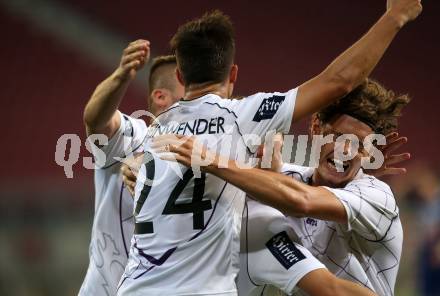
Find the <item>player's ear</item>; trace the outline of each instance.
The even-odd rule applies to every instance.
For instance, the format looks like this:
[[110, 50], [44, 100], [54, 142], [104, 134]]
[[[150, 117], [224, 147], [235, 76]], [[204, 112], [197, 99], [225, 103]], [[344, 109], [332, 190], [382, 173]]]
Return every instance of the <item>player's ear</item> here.
[[185, 85], [183, 79], [183, 77], [179, 69], [176, 66], [176, 71], [175, 69], [177, 79], [180, 84], [184, 86]]
[[157, 108], [163, 108], [167, 103], [165, 99], [166, 97], [166, 95], [162, 89], [154, 89], [151, 94], [152, 102], [156, 107]]
[[233, 64], [230, 70], [229, 78], [229, 82], [235, 84], [236, 81], [238, 76], [238, 65], [234, 64]]
[[315, 135], [319, 135], [321, 132], [321, 123], [316, 113], [312, 115], [312, 117], [310, 127], [310, 132], [311, 136]]

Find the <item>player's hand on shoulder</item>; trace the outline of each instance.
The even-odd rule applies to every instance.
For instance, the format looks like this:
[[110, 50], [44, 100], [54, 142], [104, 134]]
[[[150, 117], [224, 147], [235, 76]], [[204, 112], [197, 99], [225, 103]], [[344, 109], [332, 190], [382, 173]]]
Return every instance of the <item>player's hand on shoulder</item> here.
[[387, 0], [387, 12], [394, 16], [402, 26], [418, 17], [422, 11], [422, 7], [421, 0]]
[[142, 163], [143, 157], [144, 154], [138, 154], [133, 158], [129, 158], [125, 159], [121, 166], [120, 171], [123, 180], [124, 186], [125, 186], [132, 196], [134, 196], [135, 192], [135, 188], [138, 172], [140, 167]]
[[158, 153], [160, 158], [164, 160], [177, 162], [188, 167], [197, 167], [204, 171], [208, 165], [217, 165], [221, 156], [217, 155], [215, 151], [210, 151], [203, 142], [198, 139], [197, 136], [187, 136], [175, 134], [168, 134], [155, 137], [150, 147], [157, 153]]
[[194, 151], [196, 140], [196, 136], [185, 136], [174, 134], [166, 134], [164, 135], [156, 136], [152, 142], [151, 147], [154, 152], [158, 153], [160, 158], [164, 160], [172, 161], [176, 161], [190, 168], [192, 164], [193, 149]]
[[130, 43], [123, 51], [120, 63], [115, 73], [116, 77], [125, 80], [132, 80], [136, 75], [138, 70], [142, 68], [149, 59], [150, 55], [150, 42], [147, 40], [140, 39]]
[[135, 175], [129, 166], [125, 164], [124, 163], [121, 167], [121, 173], [123, 180], [124, 185], [127, 190], [129, 191], [132, 196], [134, 196], [135, 191], [136, 177]]

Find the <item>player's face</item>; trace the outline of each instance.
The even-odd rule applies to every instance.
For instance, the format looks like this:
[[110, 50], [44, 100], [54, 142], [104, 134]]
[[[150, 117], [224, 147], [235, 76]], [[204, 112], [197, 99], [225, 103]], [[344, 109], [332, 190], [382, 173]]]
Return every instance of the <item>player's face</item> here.
[[[361, 167], [361, 157], [368, 155], [362, 145], [365, 137], [372, 133], [372, 129], [366, 124], [348, 115], [341, 115], [334, 118], [331, 122], [319, 127], [319, 132], [325, 136], [331, 134], [335, 135], [333, 136], [334, 141], [324, 145], [321, 149], [319, 164], [316, 177], [320, 182], [333, 187], [342, 187], [354, 178]], [[351, 160], [347, 160], [343, 162], [343, 172], [338, 172], [335, 163], [335, 155], [339, 155], [335, 151], [335, 142], [337, 137], [345, 134], [351, 134], [356, 136], [359, 141], [359, 150], [354, 150], [352, 143], [347, 141], [344, 146], [344, 155], [350, 155]]]

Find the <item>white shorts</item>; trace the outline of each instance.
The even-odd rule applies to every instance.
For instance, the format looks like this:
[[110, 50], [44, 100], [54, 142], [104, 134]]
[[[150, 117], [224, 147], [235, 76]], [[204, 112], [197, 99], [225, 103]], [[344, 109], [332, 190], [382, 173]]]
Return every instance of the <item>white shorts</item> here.
[[264, 295], [265, 285], [273, 285], [287, 294], [290, 295], [295, 291], [295, 287], [300, 279], [310, 272], [317, 269], [325, 268], [326, 267], [305, 248], [294, 241], [297, 241], [296, 236], [289, 224], [284, 214], [273, 208], [262, 204], [248, 198], [244, 212], [241, 236], [240, 269], [237, 283], [240, 296], [255, 295]]

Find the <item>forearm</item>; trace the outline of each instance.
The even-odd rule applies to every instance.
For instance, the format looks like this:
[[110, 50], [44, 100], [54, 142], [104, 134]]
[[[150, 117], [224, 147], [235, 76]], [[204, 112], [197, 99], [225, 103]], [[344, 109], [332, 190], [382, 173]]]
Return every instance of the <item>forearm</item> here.
[[128, 87], [129, 82], [126, 78], [125, 80], [116, 73], [118, 72], [115, 72], [98, 85], [86, 106], [84, 112], [84, 121], [89, 134], [96, 133], [101, 133], [105, 134], [109, 137], [111, 137], [118, 127], [116, 126], [119, 121], [117, 121], [117, 116], [116, 112]]
[[238, 167], [234, 160], [230, 160], [226, 168], [223, 167], [219, 168], [216, 160], [212, 164], [205, 168], [206, 172], [210, 173], [236, 186], [244, 191], [255, 199], [261, 202], [276, 208], [285, 213], [294, 216], [304, 216], [307, 212], [307, 193], [306, 185], [281, 174], [254, 168], [248, 169], [242, 169]]
[[332, 192], [322, 187], [311, 186], [279, 173], [254, 168], [246, 169], [239, 168], [234, 160], [229, 160], [227, 167], [219, 167], [219, 163], [223, 163], [218, 155], [212, 163], [204, 169], [207, 172], [227, 181], [244, 191], [255, 199], [259, 201], [275, 208], [288, 215], [296, 217], [310, 217], [322, 220], [333, 221], [340, 223], [347, 223], [347, 215], [344, 207]]
[[[309, 295], [334, 296], [334, 295], [343, 296], [350, 296], [354, 295], [361, 296], [372, 296], [377, 295], [367, 288], [362, 286], [357, 283], [342, 279], [336, 277], [332, 274], [326, 269], [317, 269], [307, 274], [301, 278], [297, 285], [298, 287]], [[317, 283], [322, 283], [327, 283], [324, 285], [317, 285]]]
[[112, 75], [98, 85], [91, 98], [87, 104], [84, 111], [84, 120], [88, 134], [95, 134], [97, 133], [104, 134], [110, 139], [120, 126], [120, 118], [116, 112], [130, 82], [135, 76], [137, 72], [145, 63], [149, 57], [149, 41], [140, 39], [130, 43], [124, 50], [119, 66]]
[[344, 86], [340, 90], [339, 96], [343, 95], [359, 85], [364, 79], [368, 77], [381, 58], [392, 41], [404, 24], [402, 20], [390, 11], [387, 11], [366, 34], [353, 45], [339, 56], [326, 68], [322, 74], [327, 76], [331, 79], [335, 79]]
[[345, 295], [349, 296], [353, 295], [364, 296], [376, 296], [378, 295], [371, 290], [357, 283], [352, 282], [347, 280], [345, 280], [341, 286], [340, 294], [336, 294], [339, 295]]
[[346, 95], [363, 82], [370, 74], [403, 24], [390, 12], [386, 12], [378, 21], [363, 37], [334, 60], [325, 70], [315, 77], [301, 85], [299, 88], [293, 118], [297, 121], [319, 110]]

